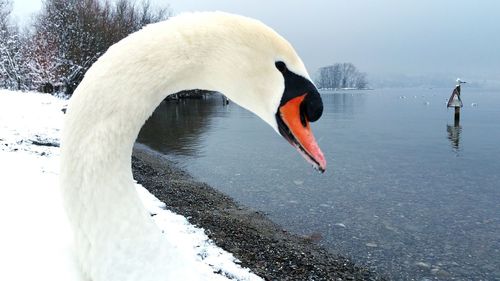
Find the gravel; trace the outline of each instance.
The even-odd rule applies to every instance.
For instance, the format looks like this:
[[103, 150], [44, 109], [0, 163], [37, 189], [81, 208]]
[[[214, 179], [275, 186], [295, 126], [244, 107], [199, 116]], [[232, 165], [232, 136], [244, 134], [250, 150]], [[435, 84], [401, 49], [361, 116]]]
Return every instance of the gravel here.
[[314, 239], [297, 236], [286, 231], [259, 212], [240, 205], [232, 199], [204, 183], [197, 181], [187, 173], [160, 155], [146, 149], [135, 146], [132, 161], [134, 178], [159, 199], [167, 204], [169, 209], [188, 218], [192, 224], [204, 228], [207, 235], [220, 247], [233, 253], [235, 257], [241, 261], [241, 265], [249, 268], [255, 273], [267, 280], [387, 280], [378, 274], [355, 264], [347, 258], [333, 254], [316, 244]]

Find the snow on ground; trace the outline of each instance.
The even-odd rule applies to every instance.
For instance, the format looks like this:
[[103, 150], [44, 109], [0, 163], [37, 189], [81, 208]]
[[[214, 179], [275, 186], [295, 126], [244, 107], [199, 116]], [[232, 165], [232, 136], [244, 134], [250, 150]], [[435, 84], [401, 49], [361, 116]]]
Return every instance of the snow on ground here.
[[[24, 93], [0, 90], [0, 268], [0, 280], [83, 280], [79, 275], [76, 264], [71, 255], [71, 231], [62, 206], [62, 200], [58, 189], [59, 157], [59, 137], [63, 116], [62, 109], [66, 101], [55, 98], [49, 95], [34, 93]], [[223, 274], [230, 280], [262, 280], [247, 269], [241, 268], [233, 255], [214, 245], [205, 234], [203, 230], [192, 225], [183, 217], [165, 209], [165, 205], [141, 186], [137, 184], [137, 191], [149, 213], [155, 214], [154, 219], [160, 229], [165, 230], [166, 239], [174, 241], [200, 263], [211, 267], [213, 271], [221, 274], [214, 274], [214, 279], [220, 280]]]

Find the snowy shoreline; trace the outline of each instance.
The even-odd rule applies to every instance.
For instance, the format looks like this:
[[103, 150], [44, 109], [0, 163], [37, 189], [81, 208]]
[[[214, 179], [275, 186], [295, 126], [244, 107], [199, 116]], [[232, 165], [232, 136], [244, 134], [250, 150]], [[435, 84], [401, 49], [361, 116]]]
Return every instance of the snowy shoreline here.
[[[63, 208], [59, 190], [58, 178], [59, 170], [59, 137], [62, 124], [63, 114], [61, 110], [66, 102], [46, 94], [14, 92], [0, 89], [0, 171], [3, 182], [0, 191], [0, 219], [3, 223], [0, 244], [1, 251], [0, 258], [4, 269], [0, 271], [0, 280], [82, 280], [72, 255], [72, 234]], [[176, 245], [194, 260], [214, 273], [210, 280], [263, 280], [239, 265], [233, 255], [216, 246], [205, 234], [204, 230], [191, 225], [185, 218], [166, 209], [164, 204], [157, 199], [141, 186], [137, 185], [138, 192], [146, 208], [150, 212], [158, 226], [165, 234], [166, 239], [174, 240]]]

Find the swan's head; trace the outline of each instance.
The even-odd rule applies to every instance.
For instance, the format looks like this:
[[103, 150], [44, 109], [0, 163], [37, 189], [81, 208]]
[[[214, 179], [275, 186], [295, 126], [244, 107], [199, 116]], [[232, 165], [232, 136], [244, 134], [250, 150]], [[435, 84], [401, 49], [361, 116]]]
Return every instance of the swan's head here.
[[[204, 44], [204, 57], [199, 60], [204, 60], [209, 57], [208, 71], [213, 74], [207, 76], [209, 85], [212, 81], [218, 81], [212, 88], [221, 92], [236, 103], [254, 113], [270, 125], [292, 145], [297, 149], [300, 154], [318, 170], [322, 172], [326, 169], [326, 161], [313, 135], [309, 123], [316, 121], [321, 117], [323, 110], [323, 103], [318, 91], [312, 82], [302, 61], [289, 42], [273, 30], [260, 22], [249, 18], [221, 13], [211, 13], [200, 16], [203, 27], [202, 33], [188, 34], [190, 38], [195, 37], [202, 42], [217, 42], [213, 44]], [[203, 20], [204, 16], [210, 19]]]
[[251, 86], [240, 91], [247, 94], [230, 96], [235, 102], [253, 112], [269, 124], [295, 148], [317, 170], [324, 172], [326, 168], [326, 160], [314, 137], [309, 123], [316, 121], [321, 117], [323, 110], [323, 105], [321, 97], [317, 89], [310, 80], [305, 70], [299, 72], [301, 64], [293, 66], [293, 61], [299, 61], [298, 56], [292, 60], [282, 58], [275, 60], [270, 59], [261, 62], [260, 73], [249, 78]]
[[[257, 74], [249, 75], [243, 84], [248, 85], [247, 87], [238, 91], [246, 94], [232, 95], [228, 96], [240, 105], [253, 112], [269, 124], [295, 148], [317, 170], [324, 172], [326, 168], [326, 160], [314, 137], [309, 123], [316, 121], [321, 117], [323, 110], [323, 105], [321, 97], [317, 89], [309, 78], [299, 58], [295, 54], [293, 60], [282, 57], [278, 59], [270, 57], [257, 64]], [[293, 62], [300, 62], [298, 65]]]
[[299, 153], [319, 171], [324, 172], [326, 168], [326, 160], [315, 139], [310, 127], [309, 122], [317, 121], [321, 117], [323, 110], [323, 104], [319, 93], [314, 85], [309, 79], [295, 73], [288, 68], [285, 62], [278, 60], [275, 64], [277, 70], [282, 74], [283, 78], [284, 87], [278, 107], [275, 114], [275, 121], [277, 125], [278, 131], [290, 144], [296, 148]]
[[[248, 92], [250, 97], [254, 96], [259, 99], [247, 101], [235, 101], [256, 114], [269, 124], [295, 148], [317, 170], [324, 172], [326, 168], [326, 161], [322, 152], [317, 143], [313, 134], [309, 123], [316, 121], [321, 117], [323, 110], [323, 105], [321, 97], [317, 89], [308, 77], [307, 72], [302, 72], [302, 75], [292, 69], [300, 69], [300, 67], [295, 66], [291, 63], [287, 64], [287, 59], [280, 59], [275, 61], [268, 60], [262, 64], [271, 64], [261, 69], [270, 68], [269, 73], [255, 76], [260, 80], [252, 81], [256, 84], [256, 89], [250, 88]], [[299, 62], [298, 57], [294, 58]]]

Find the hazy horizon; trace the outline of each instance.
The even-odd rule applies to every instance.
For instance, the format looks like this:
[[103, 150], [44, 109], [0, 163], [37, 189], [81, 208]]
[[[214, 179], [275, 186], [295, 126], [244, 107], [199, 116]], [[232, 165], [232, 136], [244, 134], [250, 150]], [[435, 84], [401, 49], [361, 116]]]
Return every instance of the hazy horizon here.
[[[456, 1], [448, 0], [436, 1], [426, 0], [415, 2], [388, 0], [376, 1], [311, 1], [307, 2], [295, 0], [284, 2], [259, 0], [250, 2], [237, 2], [229, 0], [172, 0], [168, 1], [152, 0], [155, 5], [170, 5], [173, 14], [189, 11], [218, 10], [236, 13], [256, 18], [272, 27], [292, 43], [313, 76], [319, 67], [339, 62], [351, 62], [361, 71], [367, 73], [369, 82], [398, 79], [402, 77], [418, 80], [449, 80], [450, 86], [456, 77], [477, 82], [488, 80], [500, 81], [500, 21], [498, 17], [500, 2], [494, 1]], [[20, 20], [26, 21], [30, 14], [40, 9], [41, 0], [14, 0], [14, 15]], [[443, 81], [444, 86], [449, 81]]]

